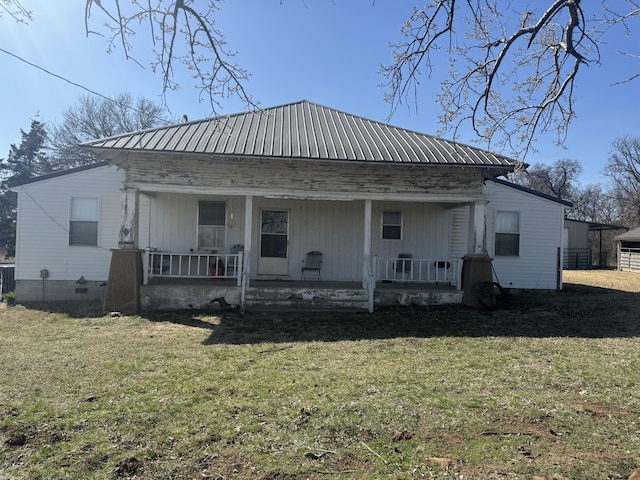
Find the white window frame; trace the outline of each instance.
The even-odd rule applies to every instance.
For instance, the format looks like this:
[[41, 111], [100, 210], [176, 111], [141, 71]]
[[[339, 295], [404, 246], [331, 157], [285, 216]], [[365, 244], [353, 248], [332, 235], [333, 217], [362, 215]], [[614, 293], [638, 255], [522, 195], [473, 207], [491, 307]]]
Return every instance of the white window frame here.
[[[402, 240], [403, 234], [403, 215], [402, 211], [398, 210], [384, 210], [381, 214], [381, 226], [380, 231], [381, 239], [384, 240], [397, 241]], [[399, 237], [397, 238], [385, 237], [385, 227], [399, 227]], [[385, 223], [385, 214], [398, 214], [400, 217], [400, 223]]]
[[[522, 220], [520, 211], [514, 211], [500, 210], [495, 212], [495, 222], [494, 245], [494, 252], [495, 256], [506, 257], [520, 257], [521, 222]], [[498, 235], [512, 235], [517, 237], [517, 253], [509, 252], [498, 252]], [[517, 215], [517, 229], [513, 230], [503, 229], [498, 228], [500, 223], [499, 218], [501, 214]]]
[[[226, 244], [227, 205], [227, 201], [217, 200], [199, 200], [197, 208], [197, 239], [198, 249], [203, 250], [224, 249]], [[224, 213], [222, 223], [216, 224], [201, 224], [200, 221], [201, 215], [200, 215], [202, 203], [214, 203], [223, 205], [224, 209]], [[218, 240], [213, 244], [209, 245], [201, 243], [203, 238], [203, 234], [205, 230], [209, 230], [213, 238]]]
[[[75, 247], [95, 247], [99, 246], [100, 234], [100, 197], [80, 196], [74, 196], [69, 199], [68, 245]], [[73, 242], [73, 228], [72, 224], [76, 222], [95, 223], [95, 228], [96, 234], [95, 243], [87, 243]], [[80, 201], [83, 200], [90, 200], [95, 201], [95, 212], [80, 214], [80, 216], [74, 207], [74, 200]]]

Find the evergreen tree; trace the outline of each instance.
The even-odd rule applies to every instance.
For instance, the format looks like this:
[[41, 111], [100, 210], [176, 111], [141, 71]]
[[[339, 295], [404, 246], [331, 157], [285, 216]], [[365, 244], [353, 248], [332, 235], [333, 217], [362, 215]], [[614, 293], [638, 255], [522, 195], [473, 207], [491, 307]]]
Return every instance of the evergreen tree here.
[[0, 249], [6, 250], [6, 257], [13, 257], [15, 253], [17, 202], [17, 194], [8, 190], [8, 185], [13, 182], [22, 181], [29, 178], [51, 172], [52, 168], [45, 153], [45, 146], [47, 139], [45, 124], [33, 119], [28, 133], [21, 130], [22, 140], [18, 147], [12, 143], [7, 159], [0, 159]]

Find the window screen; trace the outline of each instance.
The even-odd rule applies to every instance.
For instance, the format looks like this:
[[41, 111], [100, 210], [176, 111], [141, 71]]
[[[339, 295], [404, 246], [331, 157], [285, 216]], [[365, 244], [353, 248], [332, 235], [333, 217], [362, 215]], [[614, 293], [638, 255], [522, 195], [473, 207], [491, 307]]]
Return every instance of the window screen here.
[[198, 248], [202, 249], [217, 248], [224, 248], [225, 242], [226, 208], [226, 203], [218, 201], [200, 201], [198, 212]]
[[402, 213], [398, 211], [387, 211], [382, 213], [382, 239], [393, 239], [397, 240], [401, 239], [402, 231]]
[[98, 246], [98, 198], [76, 197], [71, 198], [69, 229], [69, 245]]
[[519, 256], [520, 221], [520, 216], [519, 212], [501, 211], [496, 211], [495, 243], [495, 256]]

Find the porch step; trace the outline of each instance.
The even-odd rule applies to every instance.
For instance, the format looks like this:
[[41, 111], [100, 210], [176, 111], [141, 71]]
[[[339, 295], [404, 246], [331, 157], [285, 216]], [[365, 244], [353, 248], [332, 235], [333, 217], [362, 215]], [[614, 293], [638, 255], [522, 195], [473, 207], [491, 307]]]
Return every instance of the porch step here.
[[296, 310], [366, 310], [368, 306], [368, 299], [367, 292], [363, 289], [307, 288], [253, 288], [249, 287], [245, 299], [245, 308], [252, 310], [271, 310], [275, 309]]

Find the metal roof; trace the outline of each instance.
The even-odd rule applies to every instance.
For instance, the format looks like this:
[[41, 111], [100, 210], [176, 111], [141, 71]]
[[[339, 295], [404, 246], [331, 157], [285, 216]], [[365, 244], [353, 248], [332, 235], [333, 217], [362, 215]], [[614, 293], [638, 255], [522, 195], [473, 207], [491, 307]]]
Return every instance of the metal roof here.
[[87, 142], [82, 145], [99, 154], [107, 150], [219, 155], [237, 157], [252, 157], [291, 158], [361, 162], [404, 163], [468, 165], [513, 168], [515, 161], [504, 156], [477, 148], [360, 117], [304, 100], [299, 102], [242, 113], [227, 115], [151, 129]]

